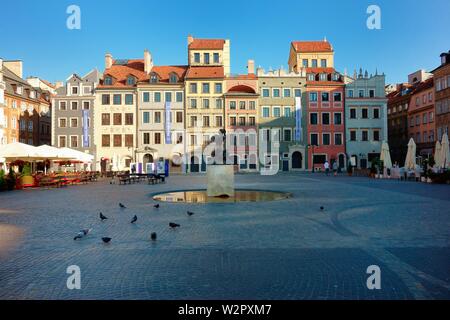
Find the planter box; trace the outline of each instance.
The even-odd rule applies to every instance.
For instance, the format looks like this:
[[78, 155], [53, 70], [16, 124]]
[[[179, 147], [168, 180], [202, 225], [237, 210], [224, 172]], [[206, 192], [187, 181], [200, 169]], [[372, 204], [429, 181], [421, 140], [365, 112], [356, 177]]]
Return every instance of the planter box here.
[[29, 187], [33, 187], [34, 185], [34, 177], [30, 176], [23, 176], [21, 179], [23, 189], [24, 188]]

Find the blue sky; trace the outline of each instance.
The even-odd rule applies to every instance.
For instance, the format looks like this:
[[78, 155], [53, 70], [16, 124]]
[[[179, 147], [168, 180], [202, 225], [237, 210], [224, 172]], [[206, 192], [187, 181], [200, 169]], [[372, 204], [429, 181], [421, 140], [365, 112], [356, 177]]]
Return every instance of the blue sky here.
[[[150, 49], [156, 65], [187, 64], [187, 35], [209, 38], [227, 38], [231, 40], [231, 61], [233, 73], [246, 73], [246, 60], [254, 58], [256, 65], [266, 69], [282, 66], [286, 68], [290, 42], [294, 40], [319, 40], [325, 37], [333, 44], [335, 51], [335, 67], [342, 73], [346, 67], [350, 75], [359, 66], [373, 73], [376, 69], [387, 74], [387, 83], [407, 81], [407, 74], [422, 68], [430, 71], [439, 64], [439, 53], [450, 50], [449, 22], [450, 18], [450, 1], [446, 0], [356, 0], [322, 1], [318, 0], [274, 1], [260, 0], [198, 1], [145, 1], [65, 0], [51, 1], [17, 0], [2, 3], [1, 35], [0, 56], [5, 60], [20, 59], [24, 61], [24, 76], [37, 76], [51, 81], [64, 80], [73, 72], [84, 74], [95, 67], [102, 71], [104, 67], [104, 54], [108, 51], [116, 58], [142, 58], [144, 48]], [[66, 9], [71, 3], [81, 7], [81, 30], [70, 30], [66, 28]], [[366, 10], [372, 3], [381, 7], [382, 30], [369, 30], [366, 26], [367, 15]]]

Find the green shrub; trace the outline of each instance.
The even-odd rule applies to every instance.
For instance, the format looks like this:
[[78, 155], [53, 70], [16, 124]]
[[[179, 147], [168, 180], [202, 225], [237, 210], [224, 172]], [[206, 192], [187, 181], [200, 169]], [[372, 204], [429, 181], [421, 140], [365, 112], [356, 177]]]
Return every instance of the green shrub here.
[[31, 168], [30, 164], [25, 164], [22, 170], [22, 175], [25, 176], [31, 176]]
[[11, 191], [14, 190], [14, 189], [16, 185], [16, 175], [13, 170], [12, 167], [10, 167], [9, 172], [6, 178], [6, 186], [7, 190]]
[[6, 182], [5, 173], [3, 169], [1, 170], [0, 171], [0, 192], [6, 190]]

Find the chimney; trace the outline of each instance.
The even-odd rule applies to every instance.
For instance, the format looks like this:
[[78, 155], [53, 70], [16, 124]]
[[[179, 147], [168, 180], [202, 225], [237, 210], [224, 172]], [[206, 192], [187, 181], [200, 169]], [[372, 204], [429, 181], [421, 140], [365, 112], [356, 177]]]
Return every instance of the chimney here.
[[23, 77], [23, 62], [20, 60], [15, 60], [11, 61], [5, 61], [4, 60], [3, 65], [9, 69], [15, 74], [21, 78]]
[[111, 54], [110, 53], [106, 53], [105, 58], [105, 69], [107, 69], [111, 68], [111, 67], [113, 63], [113, 58]]
[[146, 50], [145, 48], [144, 53], [144, 71], [148, 74], [150, 73], [153, 67], [153, 63], [151, 55], [147, 48]]
[[255, 65], [254, 60], [248, 60], [247, 66], [248, 72], [248, 74], [255, 74]]
[[188, 41], [188, 46], [194, 41], [194, 37], [193, 39], [192, 35], [188, 35], [187, 39]]

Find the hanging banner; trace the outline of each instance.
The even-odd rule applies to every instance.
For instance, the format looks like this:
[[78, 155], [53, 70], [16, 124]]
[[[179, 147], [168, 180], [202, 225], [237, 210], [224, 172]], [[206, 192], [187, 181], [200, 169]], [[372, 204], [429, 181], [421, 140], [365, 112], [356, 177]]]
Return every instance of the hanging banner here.
[[171, 102], [166, 102], [165, 105], [165, 143], [167, 144], [171, 144]]
[[295, 120], [296, 124], [295, 129], [295, 141], [300, 143], [302, 139], [302, 128], [301, 124], [302, 118], [302, 114], [301, 97], [296, 97], [295, 100]]
[[83, 147], [90, 147], [89, 144], [89, 129], [88, 124], [89, 114], [89, 110], [82, 110], [82, 114], [83, 130]]

